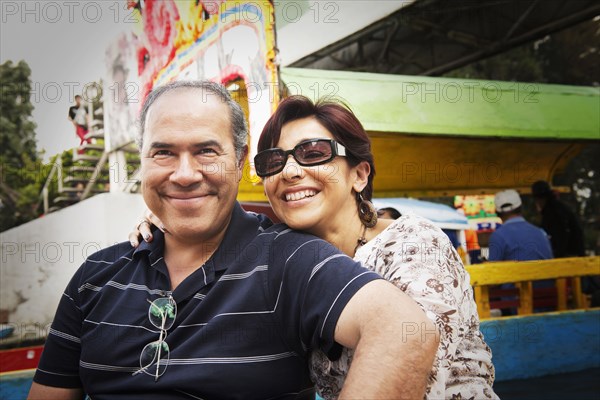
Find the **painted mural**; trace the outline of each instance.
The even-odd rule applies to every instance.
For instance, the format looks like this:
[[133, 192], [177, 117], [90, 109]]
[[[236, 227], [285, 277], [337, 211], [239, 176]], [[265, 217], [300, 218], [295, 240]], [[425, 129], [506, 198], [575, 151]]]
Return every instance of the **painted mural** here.
[[107, 51], [107, 80], [108, 93], [113, 99], [105, 107], [105, 122], [108, 150], [113, 150], [135, 139], [135, 118], [145, 97], [153, 87], [173, 80], [194, 79], [208, 79], [241, 89], [233, 93], [244, 92], [243, 96], [238, 99], [248, 114], [250, 133], [251, 158], [253, 156], [260, 131], [276, 106], [279, 99], [275, 41], [273, 5], [271, 1], [216, 1], [130, 0], [126, 3], [138, 21], [133, 31], [120, 36]]

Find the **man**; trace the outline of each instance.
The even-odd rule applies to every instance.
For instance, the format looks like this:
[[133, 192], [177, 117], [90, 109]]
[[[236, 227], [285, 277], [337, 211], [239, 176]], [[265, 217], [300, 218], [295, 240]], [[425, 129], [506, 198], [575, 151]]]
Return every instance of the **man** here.
[[[502, 225], [490, 235], [489, 246], [489, 261], [525, 261], [549, 259], [553, 258], [549, 240], [544, 231], [528, 222], [522, 217], [521, 210], [522, 202], [518, 193], [514, 190], [506, 190], [496, 193], [495, 198], [496, 212], [502, 221]], [[532, 283], [534, 288], [554, 287], [554, 280], [543, 280]], [[516, 308], [506, 308], [501, 310], [503, 315], [516, 315]], [[502, 284], [501, 289], [514, 289], [514, 284]], [[538, 308], [534, 311], [547, 311], [547, 309]], [[511, 300], [511, 297], [503, 297], [502, 300]]]
[[320, 347], [332, 358], [338, 357], [341, 345], [357, 349], [342, 396], [356, 398], [422, 398], [438, 342], [436, 330], [417, 305], [402, 292], [342, 254], [326, 242], [280, 225], [265, 228], [254, 214], [246, 214], [235, 200], [247, 147], [247, 129], [242, 110], [221, 85], [208, 82], [179, 82], [158, 88], [149, 94], [141, 113], [142, 192], [148, 208], [164, 222], [165, 233], [155, 230], [153, 243], [144, 243], [134, 250], [125, 242], [90, 256], [66, 289], [51, 329], [29, 398], [79, 398], [83, 390], [94, 399], [258, 398], [314, 398], [314, 390], [308, 374], [307, 357], [310, 349]]
[[388, 219], [392, 219], [394, 220], [400, 218], [402, 215], [398, 210], [392, 207], [386, 207], [378, 209], [377, 213], [379, 218]]
[[496, 211], [502, 222], [502, 226], [497, 229], [490, 237], [489, 246], [489, 261], [496, 261], [513, 260], [518, 261], [541, 260], [553, 258], [552, 252], [548, 238], [544, 231], [526, 221], [521, 214], [522, 201], [518, 193], [514, 190], [506, 190], [497, 193], [495, 196], [495, 203]]
[[[80, 95], [76, 95], [74, 99], [75, 101], [75, 105], [69, 108], [68, 116], [68, 120], [72, 122], [75, 128], [76, 135], [80, 138], [80, 146], [89, 141], [85, 137], [88, 132], [88, 117], [87, 112], [84, 105], [82, 104]], [[84, 152], [81, 149], [77, 152], [82, 153]]]
[[581, 256], [585, 256], [584, 246], [583, 231], [574, 213], [563, 203], [557, 199], [548, 182], [541, 180], [535, 182], [531, 188], [536, 207], [542, 218], [541, 226], [547, 232], [550, 237], [553, 253], [556, 258]]
[[[541, 180], [534, 183], [531, 187], [537, 210], [542, 215], [542, 228], [548, 232], [555, 258], [585, 256], [585, 250], [583, 230], [575, 214], [571, 211], [567, 205], [560, 201], [552, 190], [548, 182]], [[600, 275], [582, 277], [581, 281], [583, 292], [591, 296], [591, 306], [596, 307], [600, 306]]]

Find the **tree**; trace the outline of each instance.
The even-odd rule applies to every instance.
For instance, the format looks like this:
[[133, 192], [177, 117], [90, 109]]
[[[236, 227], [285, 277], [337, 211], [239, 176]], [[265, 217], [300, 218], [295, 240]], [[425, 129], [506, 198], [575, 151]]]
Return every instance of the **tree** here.
[[42, 176], [44, 169], [36, 150], [35, 130], [36, 126], [32, 119], [33, 106], [30, 101], [31, 85], [30, 77], [31, 71], [27, 63], [22, 61], [15, 65], [10, 60], [0, 66], [0, 229], [4, 230], [27, 221], [37, 216], [34, 208], [40, 191]]

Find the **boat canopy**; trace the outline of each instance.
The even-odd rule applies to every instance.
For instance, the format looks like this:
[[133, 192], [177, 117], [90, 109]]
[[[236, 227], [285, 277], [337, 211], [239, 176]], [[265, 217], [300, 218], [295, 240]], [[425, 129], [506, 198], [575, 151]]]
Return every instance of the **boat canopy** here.
[[[281, 77], [288, 94], [302, 94], [313, 99], [331, 97], [345, 101], [355, 113], [371, 137], [376, 169], [374, 184], [375, 197], [416, 197], [449, 196], [457, 194], [488, 194], [512, 187], [524, 194], [529, 193], [531, 184], [540, 179], [552, 181], [585, 146], [600, 139], [600, 88], [560, 85], [366, 73], [309, 69], [281, 68]], [[247, 185], [248, 191], [245, 200], [266, 201], [260, 186], [252, 188]]]
[[374, 198], [373, 203], [377, 209], [388, 207], [394, 208], [402, 214], [413, 213], [429, 220], [442, 229], [463, 230], [472, 229], [468, 221], [467, 217], [458, 212], [457, 210], [447, 205], [433, 202], [409, 198]]

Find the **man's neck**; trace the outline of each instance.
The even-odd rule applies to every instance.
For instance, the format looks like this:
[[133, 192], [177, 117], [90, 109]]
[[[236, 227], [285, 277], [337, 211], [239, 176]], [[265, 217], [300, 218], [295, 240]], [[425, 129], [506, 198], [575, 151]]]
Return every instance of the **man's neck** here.
[[224, 236], [224, 232], [216, 237], [214, 237], [209, 240], [202, 240], [201, 238], [185, 240], [180, 240], [169, 233], [165, 233], [164, 258], [168, 270], [171, 283], [171, 289], [174, 290], [181, 282], [198, 269], [203, 267], [206, 262], [218, 248]]
[[511, 220], [518, 218], [522, 218], [522, 214], [511, 214], [503, 218], [503, 223], [505, 223]]

